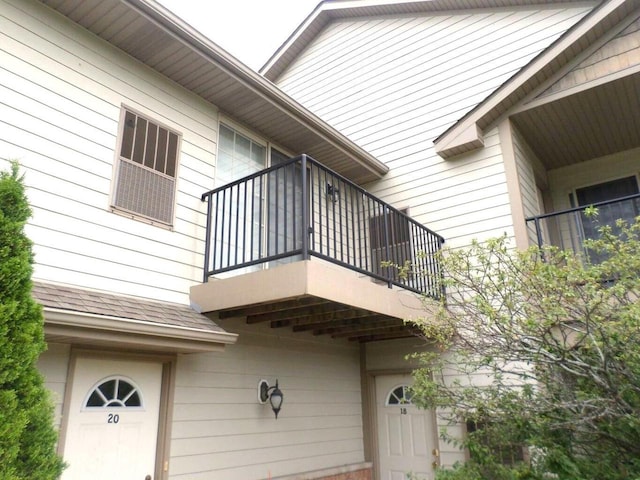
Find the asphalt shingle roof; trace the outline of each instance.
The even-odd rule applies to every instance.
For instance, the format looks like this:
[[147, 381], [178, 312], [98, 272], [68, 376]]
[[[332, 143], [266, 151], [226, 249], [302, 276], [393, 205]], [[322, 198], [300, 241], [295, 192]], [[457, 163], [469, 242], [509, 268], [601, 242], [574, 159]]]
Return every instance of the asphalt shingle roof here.
[[64, 310], [156, 323], [162, 325], [184, 327], [215, 332], [224, 332], [224, 330], [207, 317], [192, 310], [189, 306], [178, 304], [152, 301], [101, 292], [88, 291], [83, 289], [38, 282], [34, 282], [32, 294], [36, 301], [46, 307]]

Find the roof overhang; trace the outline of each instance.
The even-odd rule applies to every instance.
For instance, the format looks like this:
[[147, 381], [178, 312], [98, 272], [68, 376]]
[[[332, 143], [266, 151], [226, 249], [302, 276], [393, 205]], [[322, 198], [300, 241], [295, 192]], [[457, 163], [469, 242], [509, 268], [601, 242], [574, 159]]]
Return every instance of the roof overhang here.
[[192, 353], [224, 350], [224, 345], [236, 343], [237, 335], [227, 332], [210, 319], [198, 313], [186, 305], [155, 301], [74, 287], [42, 282], [32, 282], [32, 297], [43, 307], [46, 341], [79, 345], [95, 345], [147, 351], [179, 353]]
[[389, 170], [385, 165], [289, 97], [267, 80], [246, 66], [166, 9], [152, 0], [40, 0], [41, 2], [155, 70], [219, 108], [224, 114], [240, 122], [295, 155], [305, 153], [356, 182], [363, 183], [380, 178]]
[[607, 77], [607, 83], [591, 82], [575, 90], [558, 97], [552, 96], [527, 104], [528, 108], [514, 111], [509, 117], [547, 170], [555, 169], [621, 152], [640, 148], [640, 138], [638, 131], [640, 118], [640, 64], [625, 75], [618, 78]]
[[[475, 150], [484, 144], [483, 133], [516, 110], [521, 111], [528, 109], [522, 105], [536, 97], [558, 74], [562, 72], [606, 32], [613, 28], [640, 7], [639, 0], [611, 0], [602, 3], [488, 97], [469, 112], [435, 140], [435, 150], [442, 158], [449, 158]], [[530, 114], [523, 114], [519, 116], [523, 122], [528, 118], [532, 118]], [[553, 106], [538, 107], [538, 113]], [[537, 115], [541, 122], [548, 121], [544, 116]]]
[[129, 319], [64, 310], [59, 310], [45, 307], [43, 310], [45, 319], [45, 335], [48, 342], [104, 346], [149, 351], [183, 353], [198, 353], [224, 350], [224, 345], [236, 343], [237, 335], [231, 333], [160, 324]]

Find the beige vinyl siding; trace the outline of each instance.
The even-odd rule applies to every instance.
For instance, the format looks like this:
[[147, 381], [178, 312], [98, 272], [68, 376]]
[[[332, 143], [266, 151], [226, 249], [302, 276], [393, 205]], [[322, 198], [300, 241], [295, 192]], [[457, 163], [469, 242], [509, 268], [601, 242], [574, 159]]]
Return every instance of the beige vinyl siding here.
[[342, 20], [331, 23], [279, 78], [277, 84], [295, 98], [387, 164], [391, 170], [382, 180], [367, 186], [370, 191], [396, 206], [409, 208], [409, 214], [445, 237], [449, 245], [464, 246], [474, 237], [496, 236], [512, 230], [501, 154], [496, 130], [485, 132], [485, 149], [463, 158], [445, 161], [434, 153], [433, 140], [589, 11], [593, 4], [586, 4], [454, 12], [416, 16], [368, 18]]
[[[18, 160], [26, 174], [28, 194], [34, 213], [27, 232], [35, 243], [36, 264], [34, 277], [38, 279], [177, 302], [187, 302], [188, 287], [201, 279], [205, 210], [199, 196], [213, 186], [218, 116], [215, 108], [52, 11], [33, 1], [2, 0], [0, 6], [0, 167], [5, 169], [11, 159]], [[121, 105], [133, 108], [182, 134], [176, 194], [175, 220], [171, 231], [110, 212], [110, 198]]]
[[[241, 328], [238, 345], [228, 347], [224, 353], [181, 356], [178, 361], [171, 449], [170, 478], [192, 480], [218, 478], [233, 480], [274, 477], [364, 461], [362, 430], [359, 353], [357, 347], [343, 342], [317, 339], [308, 334], [293, 335], [276, 331], [277, 337], [267, 326], [253, 325], [249, 329], [241, 327], [244, 318], [221, 322], [225, 328], [236, 331]], [[262, 405], [257, 402], [257, 386], [261, 378], [273, 385], [277, 379], [285, 398], [277, 421], [268, 404]]]
[[52, 401], [54, 405], [54, 423], [56, 428], [60, 428], [63, 402], [67, 379], [70, 354], [70, 346], [61, 344], [49, 343], [46, 351], [42, 353], [38, 360], [38, 369], [45, 378], [45, 386], [50, 391]]
[[[469, 245], [473, 238], [486, 238], [499, 236], [504, 234], [513, 235], [513, 228], [505, 172], [497, 129], [487, 134], [485, 148], [456, 159], [444, 161], [435, 156], [415, 164], [415, 171], [405, 175], [398, 175], [397, 180], [409, 182], [397, 188], [390, 177], [389, 182], [382, 182], [370, 188], [384, 199], [404, 206], [409, 205], [409, 214], [413, 217], [444, 237], [449, 247], [463, 247]], [[391, 188], [378, 190], [388, 184]]]
[[640, 63], [640, 18], [637, 18], [621, 32], [598, 49], [543, 93], [540, 97], [566, 90], [606, 76], [611, 76], [633, 67], [637, 67]]
[[[543, 213], [543, 209], [539, 202], [539, 191], [536, 179], [536, 172], [540, 175], [546, 175], [540, 161], [531, 149], [524, 138], [514, 126], [512, 127], [513, 137], [513, 145], [519, 186], [521, 197], [524, 219]], [[527, 232], [530, 245], [537, 245], [537, 240], [534, 228], [528, 228]]]

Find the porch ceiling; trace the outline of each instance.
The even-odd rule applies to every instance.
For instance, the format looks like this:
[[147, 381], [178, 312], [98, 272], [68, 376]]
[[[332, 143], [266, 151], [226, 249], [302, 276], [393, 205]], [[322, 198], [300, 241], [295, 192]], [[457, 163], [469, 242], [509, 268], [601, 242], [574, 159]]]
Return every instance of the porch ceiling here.
[[640, 147], [640, 72], [569, 95], [565, 94], [559, 98], [550, 97], [532, 108], [514, 115], [512, 119], [531, 147], [547, 169], [553, 169], [585, 161], [618, 152]]
[[[250, 325], [267, 324], [273, 329], [287, 328], [295, 333], [310, 333], [314, 335], [328, 335], [333, 338], [364, 342], [410, 337], [419, 333], [414, 326], [405, 323], [405, 319], [414, 318], [423, 314], [421, 299], [417, 295], [397, 288], [393, 289], [344, 268], [316, 260], [302, 261], [223, 279], [213, 279], [206, 283], [192, 287], [190, 296], [193, 308], [211, 317], [223, 320], [233, 318]], [[227, 327], [232, 331], [231, 323], [226, 322]]]

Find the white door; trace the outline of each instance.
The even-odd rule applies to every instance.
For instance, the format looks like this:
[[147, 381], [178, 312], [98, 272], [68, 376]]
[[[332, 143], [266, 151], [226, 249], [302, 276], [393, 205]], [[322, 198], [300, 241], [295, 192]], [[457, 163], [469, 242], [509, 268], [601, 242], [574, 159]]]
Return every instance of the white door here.
[[412, 404], [408, 388], [412, 382], [412, 375], [385, 375], [376, 377], [376, 399], [380, 480], [406, 480], [409, 473], [413, 474], [413, 479], [420, 480], [432, 480], [438, 459], [436, 427], [434, 421], [434, 416], [432, 412], [419, 409]]
[[69, 414], [64, 449], [64, 459], [69, 465], [62, 476], [63, 480], [138, 480], [153, 479], [155, 466], [162, 372], [162, 365], [158, 363], [94, 358], [77, 358], [71, 391]]

